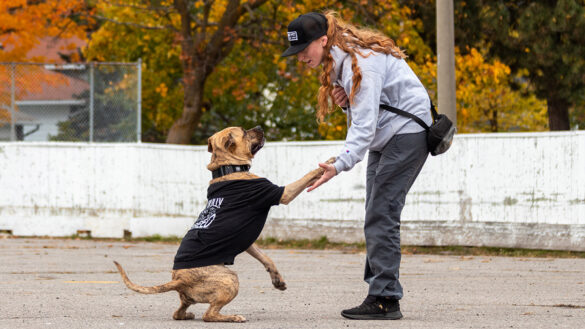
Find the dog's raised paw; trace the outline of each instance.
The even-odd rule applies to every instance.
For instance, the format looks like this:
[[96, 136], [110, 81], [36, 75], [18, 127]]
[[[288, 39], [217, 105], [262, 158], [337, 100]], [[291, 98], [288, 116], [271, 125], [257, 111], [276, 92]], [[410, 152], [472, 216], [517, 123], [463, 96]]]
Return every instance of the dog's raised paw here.
[[273, 283], [273, 285], [275, 288], [283, 291], [287, 289], [286, 284], [284, 281], [278, 280], [274, 280]]

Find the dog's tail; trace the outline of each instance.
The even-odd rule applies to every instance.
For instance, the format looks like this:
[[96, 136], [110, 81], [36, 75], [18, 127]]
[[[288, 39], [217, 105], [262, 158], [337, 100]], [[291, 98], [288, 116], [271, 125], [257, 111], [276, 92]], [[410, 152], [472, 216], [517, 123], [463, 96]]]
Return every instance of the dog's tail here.
[[167, 292], [172, 290], [176, 290], [180, 283], [177, 281], [171, 281], [162, 285], [147, 287], [137, 285], [130, 281], [124, 270], [120, 264], [114, 261], [114, 263], [119, 271], [126, 286], [130, 289], [139, 293], [147, 294], [151, 294]]

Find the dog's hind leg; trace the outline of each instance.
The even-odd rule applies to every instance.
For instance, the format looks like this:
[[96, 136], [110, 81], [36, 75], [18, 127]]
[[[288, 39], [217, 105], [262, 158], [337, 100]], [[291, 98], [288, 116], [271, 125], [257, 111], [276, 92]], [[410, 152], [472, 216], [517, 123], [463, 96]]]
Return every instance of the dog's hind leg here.
[[189, 312], [185, 312], [190, 305], [195, 304], [192, 300], [185, 295], [181, 293], [180, 294], [181, 304], [179, 308], [173, 315], [173, 319], [178, 320], [189, 320], [194, 319], [194, 314]]
[[246, 320], [242, 315], [224, 315], [219, 313], [222, 307], [229, 303], [237, 296], [239, 288], [239, 280], [235, 272], [222, 265], [206, 266], [198, 270], [200, 277], [199, 283], [191, 286], [190, 290], [186, 292], [188, 297], [192, 298], [194, 302], [205, 303], [211, 304], [208, 309], [204, 314], [202, 319], [207, 322], [245, 322]]
[[219, 313], [222, 307], [226, 305], [229, 301], [226, 302], [222, 301], [215, 301], [211, 303], [210, 302], [210, 306], [203, 316], [203, 321], [210, 322], [245, 322], [246, 320], [244, 316], [238, 315], [224, 315]]
[[273, 286], [277, 289], [282, 290], [286, 290], [286, 284], [283, 278], [280, 274], [273, 261], [257, 247], [258, 246], [254, 243], [246, 250], [249, 254], [261, 262], [269, 273], [272, 281]]

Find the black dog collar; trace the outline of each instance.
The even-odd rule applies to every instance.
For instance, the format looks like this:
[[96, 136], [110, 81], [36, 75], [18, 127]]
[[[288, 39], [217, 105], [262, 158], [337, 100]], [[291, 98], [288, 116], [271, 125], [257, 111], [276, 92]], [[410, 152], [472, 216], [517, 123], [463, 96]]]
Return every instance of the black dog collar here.
[[212, 171], [212, 177], [213, 179], [236, 172], [245, 172], [249, 171], [250, 167], [249, 165], [225, 165], [227, 166], [222, 166], [216, 170]]

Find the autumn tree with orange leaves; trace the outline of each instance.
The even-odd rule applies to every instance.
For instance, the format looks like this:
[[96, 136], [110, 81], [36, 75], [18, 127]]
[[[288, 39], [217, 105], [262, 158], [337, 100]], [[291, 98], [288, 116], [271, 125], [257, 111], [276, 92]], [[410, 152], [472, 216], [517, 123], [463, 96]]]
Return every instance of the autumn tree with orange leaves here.
[[[43, 62], [47, 60], [42, 57], [26, 58], [27, 53], [43, 39], [48, 37], [68, 40], [71, 36], [86, 40], [86, 32], [92, 21], [87, 19], [90, 12], [84, 0], [0, 0], [0, 62], [23, 61]], [[72, 44], [66, 44], [65, 48], [71, 48]], [[72, 60], [79, 61], [79, 57]]]
[[[144, 105], [157, 107], [154, 113], [145, 108], [146, 124], [150, 121], [160, 130], [166, 130], [166, 141], [170, 143], [201, 142], [202, 137], [225, 125], [262, 124], [271, 137], [291, 139], [317, 139], [328, 136], [324, 127], [318, 130], [314, 114], [315, 95], [318, 88], [317, 72], [297, 62], [295, 58], [281, 59], [280, 55], [287, 46], [286, 25], [301, 13], [309, 11], [321, 11], [327, 8], [337, 10], [343, 18], [365, 25], [379, 25], [384, 32], [391, 34], [411, 50], [411, 57], [421, 63], [431, 59], [428, 49], [417, 36], [416, 22], [408, 21], [409, 8], [401, 8], [397, 3], [320, 1], [268, 1], [255, 2], [219, 1], [157, 1], [136, 1], [132, 4], [110, 1], [99, 1], [97, 17], [104, 23], [93, 36], [86, 54], [89, 59], [134, 61], [140, 55], [145, 63], [145, 85], [151, 86], [146, 92]], [[177, 86], [175, 74], [175, 59], [179, 60], [182, 71], [181, 84]], [[152, 81], [149, 71], [156, 67], [164, 72], [153, 73], [159, 82]], [[152, 127], [143, 127], [149, 141], [153, 135]], [[175, 117], [171, 127], [167, 130], [169, 115]], [[171, 105], [182, 107], [179, 113]], [[184, 96], [177, 100], [178, 93]]]
[[[335, 9], [342, 18], [359, 25], [373, 27], [392, 37], [407, 54], [409, 64], [420, 78], [435, 101], [436, 81], [436, 55], [421, 35], [424, 31], [425, 25], [412, 9], [398, 2], [352, 1], [282, 1], [268, 0], [256, 7], [249, 7], [249, 2], [240, 2], [236, 7], [246, 9], [234, 24], [219, 30], [219, 25], [227, 11], [229, 1], [188, 1], [185, 14], [180, 14], [179, 1], [144, 1], [122, 2], [102, 0], [98, 2], [98, 17], [102, 24], [92, 37], [85, 54], [90, 60], [133, 61], [143, 58], [143, 140], [152, 142], [187, 143], [204, 143], [208, 136], [225, 126], [240, 125], [248, 127], [259, 124], [263, 126], [270, 140], [344, 139], [346, 131], [345, 115], [340, 111], [333, 112], [324, 124], [317, 124], [314, 114], [318, 87], [318, 70], [309, 69], [293, 57], [283, 59], [279, 56], [287, 46], [286, 25], [301, 13], [326, 9]], [[458, 129], [467, 132], [520, 130], [542, 130], [546, 128], [540, 116], [526, 115], [529, 110], [542, 106], [528, 87], [518, 91], [516, 80], [523, 80], [519, 76], [506, 73], [505, 65], [492, 58], [486, 57], [483, 49], [475, 49], [477, 56], [458, 55], [458, 108], [464, 110], [466, 117], [459, 119], [466, 124]], [[495, 89], [502, 98], [488, 102], [482, 97], [490, 97], [487, 87]], [[477, 80], [479, 72], [494, 73]], [[521, 118], [522, 122], [515, 124], [513, 118]], [[490, 108], [496, 111], [496, 118]]]
[[[137, 27], [144, 29], [163, 29], [169, 31], [173, 37], [174, 41], [180, 44], [180, 62], [182, 67], [183, 99], [183, 108], [180, 117], [176, 119], [169, 131], [166, 139], [167, 143], [186, 144], [191, 141], [191, 137], [198, 124], [203, 113], [204, 103], [204, 88], [207, 80], [218, 64], [230, 53], [238, 39], [242, 37], [241, 25], [254, 24], [258, 10], [268, 0], [252, 0], [244, 2], [237, 0], [213, 1], [193, 1], [181, 0], [167, 1], [153, 0], [151, 1], [141, 1], [121, 2], [99, 1], [98, 7], [104, 10], [96, 16], [103, 20], [127, 26], [128, 28]], [[112, 7], [127, 8], [143, 12], [157, 17], [157, 22], [152, 25], [143, 24], [139, 16], [136, 21], [130, 20], [121, 20], [116, 16], [111, 17], [107, 15], [107, 9]]]
[[[57, 38], [65, 40], [75, 37], [84, 40], [86, 36], [86, 30], [91, 26], [91, 19], [87, 20], [89, 11], [84, 0], [38, 0], [34, 1], [28, 0], [0, 0], [0, 62], [48, 62], [43, 56], [26, 56], [30, 51], [44, 39], [49, 38]], [[51, 85], [62, 83], [63, 79], [56, 75], [43, 73], [40, 68], [32, 66], [27, 68], [26, 71], [13, 72], [13, 67], [2, 65], [0, 69], [0, 123], [11, 121], [9, 109], [13, 73], [19, 86], [17, 92], [23, 92], [32, 93], [39, 88], [42, 83]], [[69, 50], [76, 45], [66, 42], [63, 47]], [[33, 79], [24, 79], [24, 75], [36, 77]], [[72, 61], [79, 61], [79, 57], [73, 56]]]

